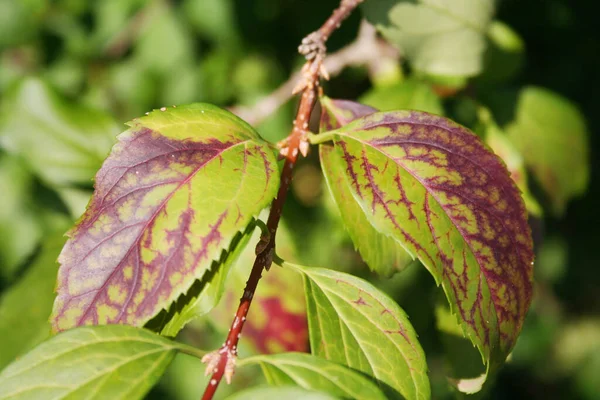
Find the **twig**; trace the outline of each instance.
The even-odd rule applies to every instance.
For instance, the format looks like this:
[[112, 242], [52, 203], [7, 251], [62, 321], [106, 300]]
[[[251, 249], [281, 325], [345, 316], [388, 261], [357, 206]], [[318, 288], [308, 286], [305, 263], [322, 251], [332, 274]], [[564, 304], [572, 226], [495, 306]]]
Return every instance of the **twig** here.
[[[377, 76], [385, 61], [397, 63], [399, 59], [399, 51], [386, 42], [378, 38], [375, 27], [363, 20], [360, 26], [358, 35], [355, 41], [325, 58], [323, 64], [329, 75], [336, 76], [348, 66], [361, 66], [366, 65], [371, 76]], [[292, 91], [301, 76], [301, 70], [294, 74], [276, 90], [252, 106], [235, 106], [229, 110], [252, 125], [257, 125], [272, 114], [292, 97]]]
[[342, 0], [339, 6], [320, 29], [312, 33], [305, 38], [299, 48], [300, 53], [306, 57], [307, 61], [302, 70], [300, 81], [296, 88], [297, 92], [302, 92], [300, 103], [291, 133], [282, 145], [280, 154], [285, 160], [280, 180], [280, 187], [276, 198], [273, 202], [267, 222], [268, 235], [263, 235], [256, 248], [257, 257], [255, 261], [227, 338], [223, 346], [218, 350], [206, 355], [202, 360], [207, 363], [207, 373], [213, 373], [202, 398], [204, 400], [212, 399], [220, 382], [224, 376], [229, 384], [234, 371], [238, 343], [255, 291], [264, 269], [269, 269], [273, 260], [275, 249], [275, 236], [285, 200], [292, 178], [292, 171], [300, 153], [306, 155], [308, 148], [307, 134], [308, 122], [317, 99], [319, 88], [319, 77], [327, 74], [323, 65], [326, 50], [325, 43], [334, 30], [338, 28], [341, 23], [363, 0]]

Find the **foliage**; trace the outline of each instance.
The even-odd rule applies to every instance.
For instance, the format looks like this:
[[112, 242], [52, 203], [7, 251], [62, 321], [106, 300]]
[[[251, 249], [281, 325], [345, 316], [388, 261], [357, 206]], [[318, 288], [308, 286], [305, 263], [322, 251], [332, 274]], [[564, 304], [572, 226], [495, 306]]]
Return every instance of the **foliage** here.
[[[577, 197], [594, 192], [589, 125], [577, 103], [583, 99], [553, 78], [576, 75], [557, 69], [546, 78], [536, 73], [536, 43], [552, 43], [527, 35], [517, 7], [488, 0], [367, 0], [331, 39], [329, 54], [353, 40], [361, 13], [398, 52], [393, 74], [370, 67], [382, 60], [367, 60], [325, 84], [319, 119], [310, 122], [312, 154], [298, 163], [277, 235], [264, 223], [279, 186], [289, 184], [277, 158], [294, 109], [288, 103], [254, 127], [224, 108], [251, 107], [301, 64], [294, 54], [297, 43], [335, 8], [337, 1], [278, 4], [264, 2], [131, 0], [98, 2], [41, 0], [17, 2], [0, 1], [0, 192], [0, 334], [0, 398], [198, 398], [198, 383], [213, 385], [199, 359], [222, 343], [262, 242], [277, 240], [271, 257], [277, 265], [264, 272], [245, 325], [232, 386], [219, 388], [218, 396], [230, 398], [447, 398], [474, 394], [518, 397], [520, 381], [533, 382], [534, 398], [544, 398], [548, 385], [556, 389], [556, 396], [594, 398], [598, 388], [594, 374], [600, 357], [598, 321], [584, 307], [598, 308], [594, 289], [599, 277], [584, 270], [597, 256], [584, 257], [591, 235], [570, 229], [586, 225], [591, 207]], [[569, 32], [582, 8], [562, 2], [534, 6], [553, 32]], [[124, 131], [117, 121], [131, 120]], [[584, 315], [570, 317], [567, 309]]]

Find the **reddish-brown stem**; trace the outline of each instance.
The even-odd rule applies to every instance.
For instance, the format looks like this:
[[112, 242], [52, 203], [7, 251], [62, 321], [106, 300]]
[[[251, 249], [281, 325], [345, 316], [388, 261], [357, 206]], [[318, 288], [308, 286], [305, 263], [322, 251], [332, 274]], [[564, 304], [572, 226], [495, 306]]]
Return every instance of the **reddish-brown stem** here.
[[318, 31], [314, 32], [305, 39], [299, 49], [308, 60], [302, 71], [302, 80], [296, 90], [301, 90], [302, 94], [293, 129], [284, 143], [280, 154], [284, 157], [285, 161], [280, 179], [280, 186], [277, 196], [272, 203], [269, 216], [266, 224], [269, 232], [268, 238], [262, 238], [256, 249], [257, 255], [225, 343], [219, 350], [206, 356], [203, 360], [208, 363], [207, 369], [212, 375], [202, 398], [204, 400], [212, 399], [223, 376], [229, 381], [233, 372], [238, 343], [252, 300], [263, 271], [270, 268], [275, 250], [275, 237], [288, 190], [292, 179], [292, 172], [298, 158], [299, 152], [305, 154], [308, 146], [306, 139], [308, 124], [318, 95], [320, 75], [323, 71], [322, 64], [325, 53], [325, 42], [332, 33], [362, 0], [342, 0], [340, 5]]

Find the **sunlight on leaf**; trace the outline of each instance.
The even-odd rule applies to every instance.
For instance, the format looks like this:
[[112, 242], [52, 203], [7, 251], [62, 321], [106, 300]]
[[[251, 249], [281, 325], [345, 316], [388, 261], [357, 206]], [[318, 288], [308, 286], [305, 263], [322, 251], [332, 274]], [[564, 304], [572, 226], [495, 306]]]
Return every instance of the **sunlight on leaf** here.
[[472, 76], [481, 72], [483, 55], [486, 47], [486, 31], [494, 13], [495, 5], [493, 0], [449, 0], [445, 1], [433, 0], [404, 0], [393, 2], [385, 1], [387, 15], [383, 15], [381, 1], [365, 2], [363, 8], [367, 17], [383, 34], [392, 43], [399, 47], [409, 60], [415, 69], [426, 74], [446, 76]]
[[375, 383], [363, 375], [349, 368], [313, 355], [301, 353], [283, 353], [274, 355], [259, 355], [244, 359], [238, 362], [238, 366], [256, 364], [260, 365], [266, 378], [271, 385], [279, 386], [289, 384], [296, 384], [304, 389], [320, 391], [344, 398], [361, 399], [367, 400], [386, 399]]
[[2, 371], [0, 375], [0, 399], [66, 398], [73, 399], [92, 399], [100, 393], [106, 398], [142, 398], [160, 377], [175, 355], [177, 350], [200, 352], [183, 345], [166, 339], [143, 329], [126, 326], [110, 326], [77, 328], [60, 334], [41, 344]]
[[394, 301], [367, 282], [351, 275], [327, 269], [307, 267], [286, 263], [283, 265], [297, 270], [303, 274], [308, 310], [310, 338], [312, 353], [319, 356], [363, 372], [377, 379], [381, 389], [391, 398], [428, 399], [430, 395], [430, 390], [425, 356], [416, 335], [406, 315]]
[[54, 305], [52, 320], [54, 330], [61, 331], [78, 325], [118, 323], [140, 326], [168, 307], [197, 280], [204, 276], [213, 263], [230, 244], [234, 236], [245, 228], [261, 210], [269, 204], [276, 192], [278, 169], [272, 150], [251, 127], [227, 111], [205, 104], [192, 105], [158, 110], [145, 117], [133, 120], [130, 129], [119, 136], [119, 141], [96, 176], [95, 193], [85, 213], [69, 234], [69, 239], [59, 257], [58, 295]]

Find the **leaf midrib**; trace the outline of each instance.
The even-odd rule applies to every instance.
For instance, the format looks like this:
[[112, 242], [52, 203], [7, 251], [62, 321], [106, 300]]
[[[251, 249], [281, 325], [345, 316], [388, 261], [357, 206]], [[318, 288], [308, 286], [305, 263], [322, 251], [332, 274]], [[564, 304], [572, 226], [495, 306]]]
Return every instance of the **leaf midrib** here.
[[[386, 337], [402, 355], [407, 367], [410, 371], [416, 396], [418, 397], [420, 391], [416, 381], [414, 373], [415, 371], [405, 354], [404, 350], [400, 346], [400, 345], [393, 340], [389, 338], [389, 335], [384, 334], [384, 337]], [[368, 360], [373, 374], [376, 374], [370, 357], [367, 356], [368, 353], [363, 350], [363, 346], [356, 336], [355, 332], [350, 327], [342, 318], [338, 318], [341, 322], [343, 321], [347, 329], [353, 336], [361, 350]], [[347, 304], [349, 301], [329, 288], [325, 288], [319, 285], [319, 288], [325, 293], [326, 291], [337, 297]], [[369, 317], [365, 314], [361, 312], [356, 308], [353, 308], [356, 310], [367, 320], [375, 326], [383, 333], [383, 329]], [[332, 307], [337, 311], [338, 315], [341, 315], [339, 308], [335, 306], [331, 300], [329, 300]], [[354, 287], [355, 286], [346, 281], [344, 282]], [[325, 296], [329, 298], [331, 296]]]

